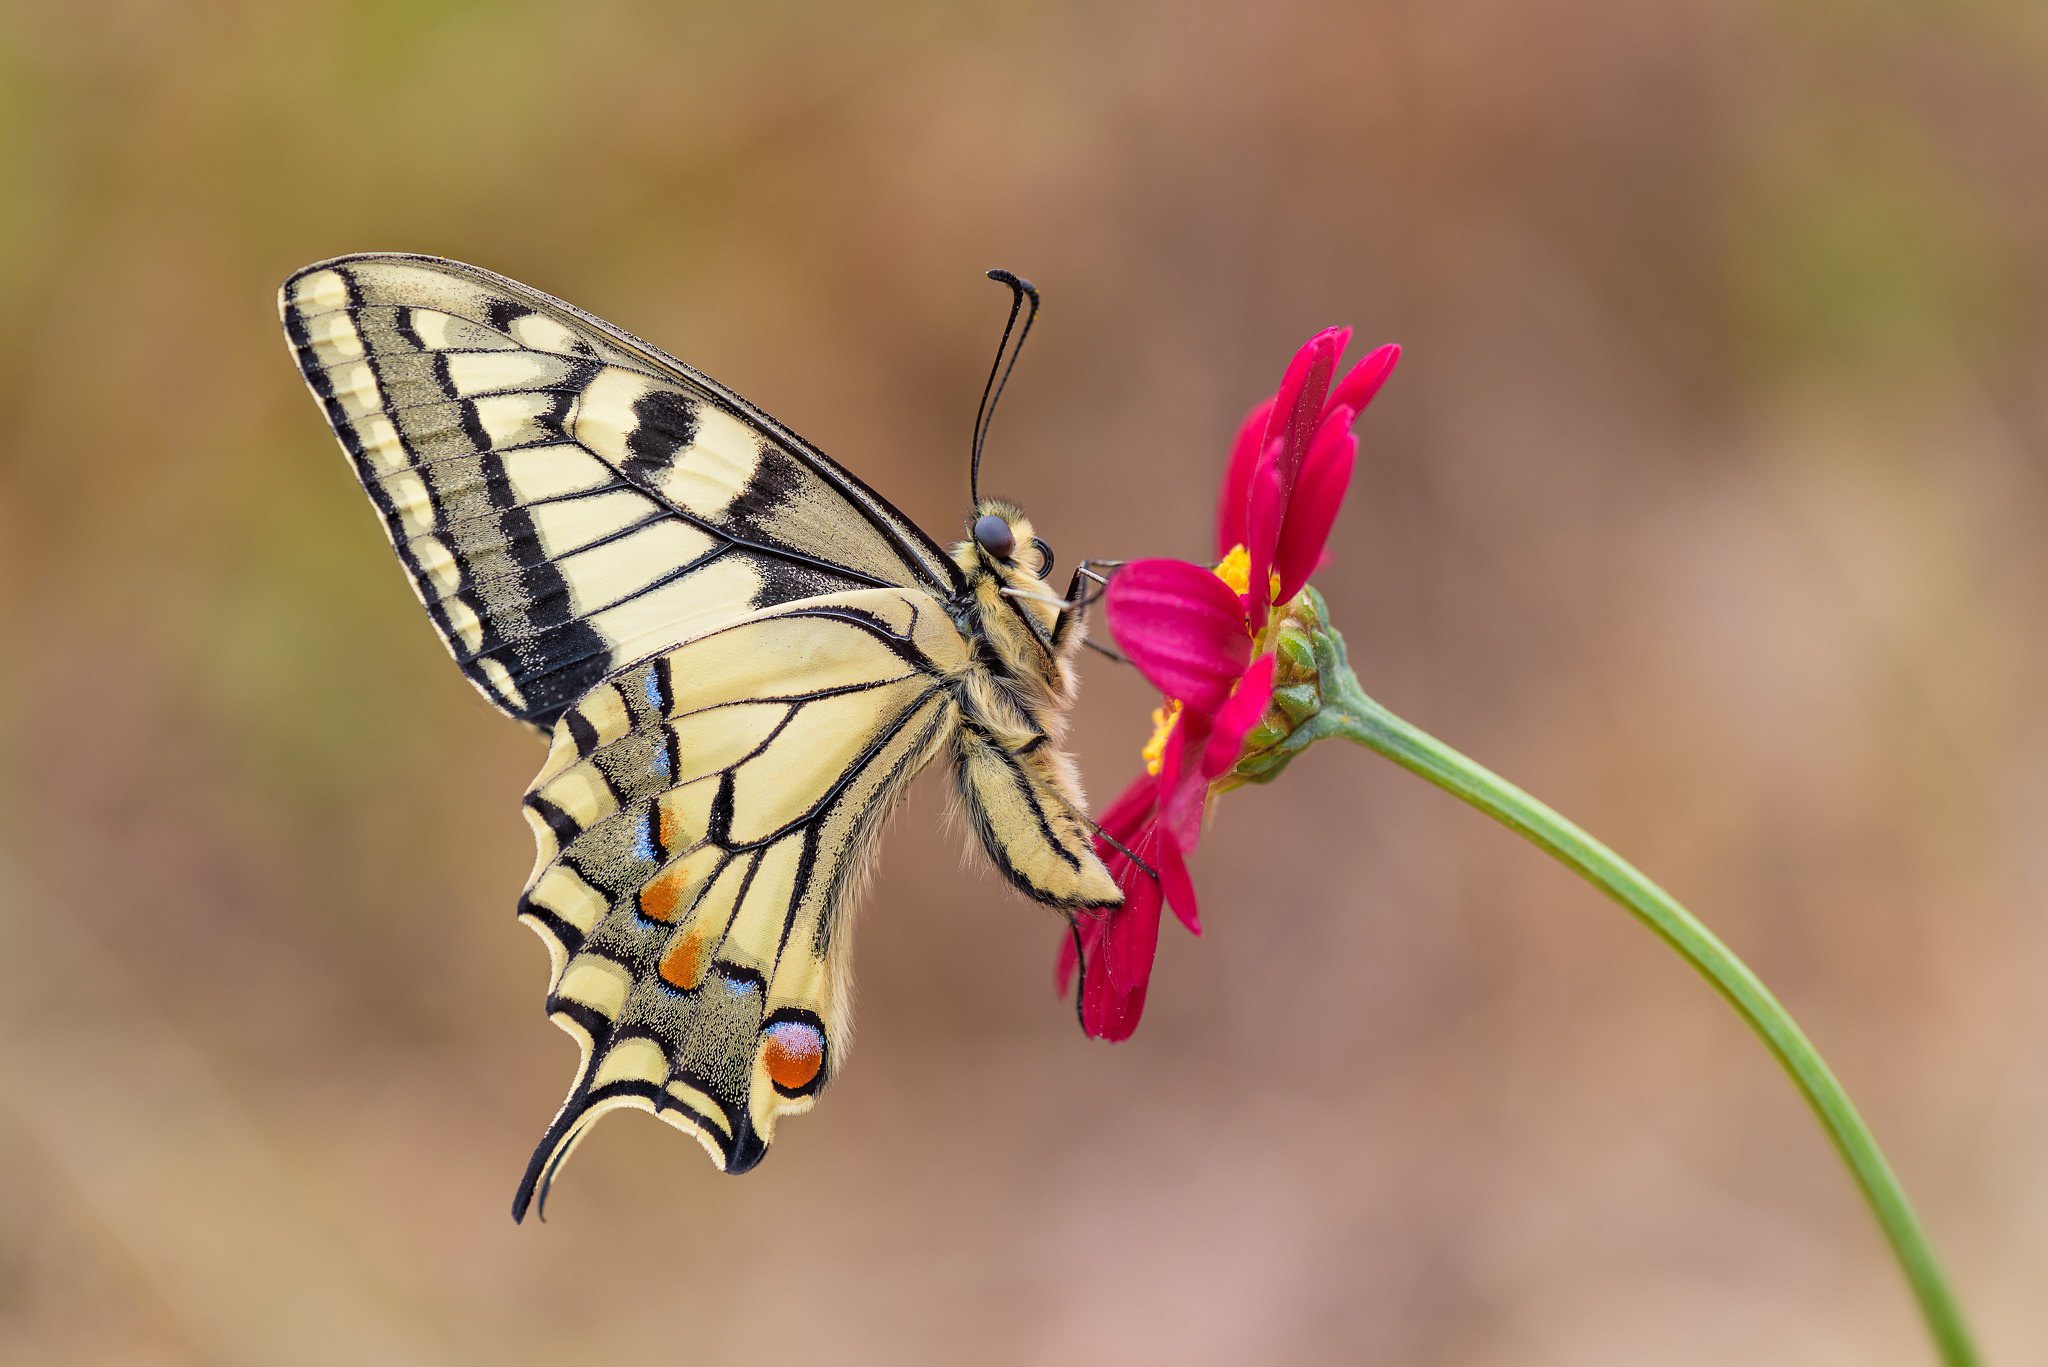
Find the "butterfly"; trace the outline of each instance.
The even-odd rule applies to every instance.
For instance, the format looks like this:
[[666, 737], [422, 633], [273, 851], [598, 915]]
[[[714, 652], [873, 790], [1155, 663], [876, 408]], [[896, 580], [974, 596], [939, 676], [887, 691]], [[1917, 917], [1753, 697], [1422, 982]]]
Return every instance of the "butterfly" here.
[[296, 361], [371, 499], [432, 623], [463, 673], [496, 708], [547, 736], [548, 754], [522, 806], [539, 850], [517, 912], [551, 955], [546, 1011], [581, 1047], [576, 1077], [522, 1177], [512, 1211], [521, 1220], [598, 1117], [620, 1107], [645, 1109], [696, 1138], [724, 1172], [748, 1172], [765, 1156], [780, 1119], [807, 1111], [842, 1062], [850, 1039], [849, 913], [865, 881], [882, 826], [916, 773], [943, 757], [981, 848], [1017, 890], [1069, 914], [1122, 901], [1096, 850], [1075, 769], [1061, 745], [1097, 562], [1084, 563], [1061, 596], [1047, 588], [1053, 553], [1016, 505], [979, 496], [978, 469], [1012, 331], [1028, 295], [1022, 342], [1037, 308], [1037, 292], [1011, 275], [1011, 312], [976, 422], [967, 536], [945, 550], [878, 494], [766, 413], [662, 351], [558, 299], [483, 269], [429, 256], [366, 253], [313, 264], [284, 283], [279, 309]]

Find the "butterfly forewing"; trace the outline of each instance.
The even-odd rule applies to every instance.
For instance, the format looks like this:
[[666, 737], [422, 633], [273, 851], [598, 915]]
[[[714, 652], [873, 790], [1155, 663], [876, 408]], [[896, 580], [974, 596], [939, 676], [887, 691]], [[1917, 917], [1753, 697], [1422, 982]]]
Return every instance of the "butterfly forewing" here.
[[502, 710], [545, 727], [572, 700], [618, 668], [762, 606], [876, 585], [950, 592], [954, 572], [938, 547], [863, 484], [744, 401], [652, 347], [537, 291], [472, 267], [421, 257], [359, 256], [325, 262], [295, 274], [282, 291], [281, 310], [302, 369], [371, 496], [429, 614], [464, 672]]

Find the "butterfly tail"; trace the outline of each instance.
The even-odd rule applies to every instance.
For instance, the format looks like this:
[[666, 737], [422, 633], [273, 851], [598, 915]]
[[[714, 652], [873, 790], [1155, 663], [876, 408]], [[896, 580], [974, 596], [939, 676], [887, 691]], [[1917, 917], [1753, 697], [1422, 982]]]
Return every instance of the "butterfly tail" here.
[[767, 1154], [769, 1142], [757, 1129], [740, 1094], [716, 1106], [717, 1121], [669, 1097], [658, 1097], [648, 1088], [615, 1083], [594, 1088], [581, 1076], [534, 1149], [513, 1199], [512, 1216], [521, 1223], [530, 1207], [543, 1222], [551, 1186], [568, 1159], [603, 1114], [618, 1107], [648, 1110], [696, 1137], [725, 1173], [736, 1176], [752, 1170]]
[[580, 1084], [565, 1102], [533, 1152], [521, 1180], [512, 1205], [512, 1215], [515, 1222], [523, 1222], [530, 1205], [538, 1218], [544, 1221], [547, 1198], [555, 1176], [601, 1112], [601, 1107], [592, 1106], [588, 1093]]

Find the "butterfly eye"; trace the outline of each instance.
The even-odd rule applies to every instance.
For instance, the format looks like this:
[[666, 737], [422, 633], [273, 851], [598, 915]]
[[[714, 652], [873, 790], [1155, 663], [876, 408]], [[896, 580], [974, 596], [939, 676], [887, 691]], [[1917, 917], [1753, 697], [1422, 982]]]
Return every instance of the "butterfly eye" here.
[[1041, 579], [1049, 578], [1054, 564], [1054, 553], [1049, 544], [1041, 538], [1033, 537], [1033, 544], [1039, 554], [1041, 563], [1037, 572]]
[[1007, 560], [1015, 550], [1015, 534], [1005, 519], [998, 515], [988, 514], [979, 518], [974, 525], [973, 534], [975, 540], [983, 550], [1000, 560]]

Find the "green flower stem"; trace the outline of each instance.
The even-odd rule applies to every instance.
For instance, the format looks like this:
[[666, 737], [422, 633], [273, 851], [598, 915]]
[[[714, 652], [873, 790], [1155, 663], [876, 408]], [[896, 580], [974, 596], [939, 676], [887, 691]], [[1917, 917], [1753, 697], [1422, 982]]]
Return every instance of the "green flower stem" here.
[[1314, 633], [1322, 707], [1284, 743], [1290, 755], [1322, 737], [1340, 737], [1360, 743], [1479, 809], [1567, 865], [1637, 917], [1707, 979], [1758, 1034], [1813, 1109], [1875, 1215], [1911, 1287], [1944, 1364], [1975, 1364], [1978, 1360], [1963, 1319], [1925, 1235], [1893, 1171], [1838, 1080], [1783, 1005], [1720, 939], [1644, 874], [1549, 806], [1388, 711], [1363, 692], [1346, 659], [1342, 639], [1328, 626]]

